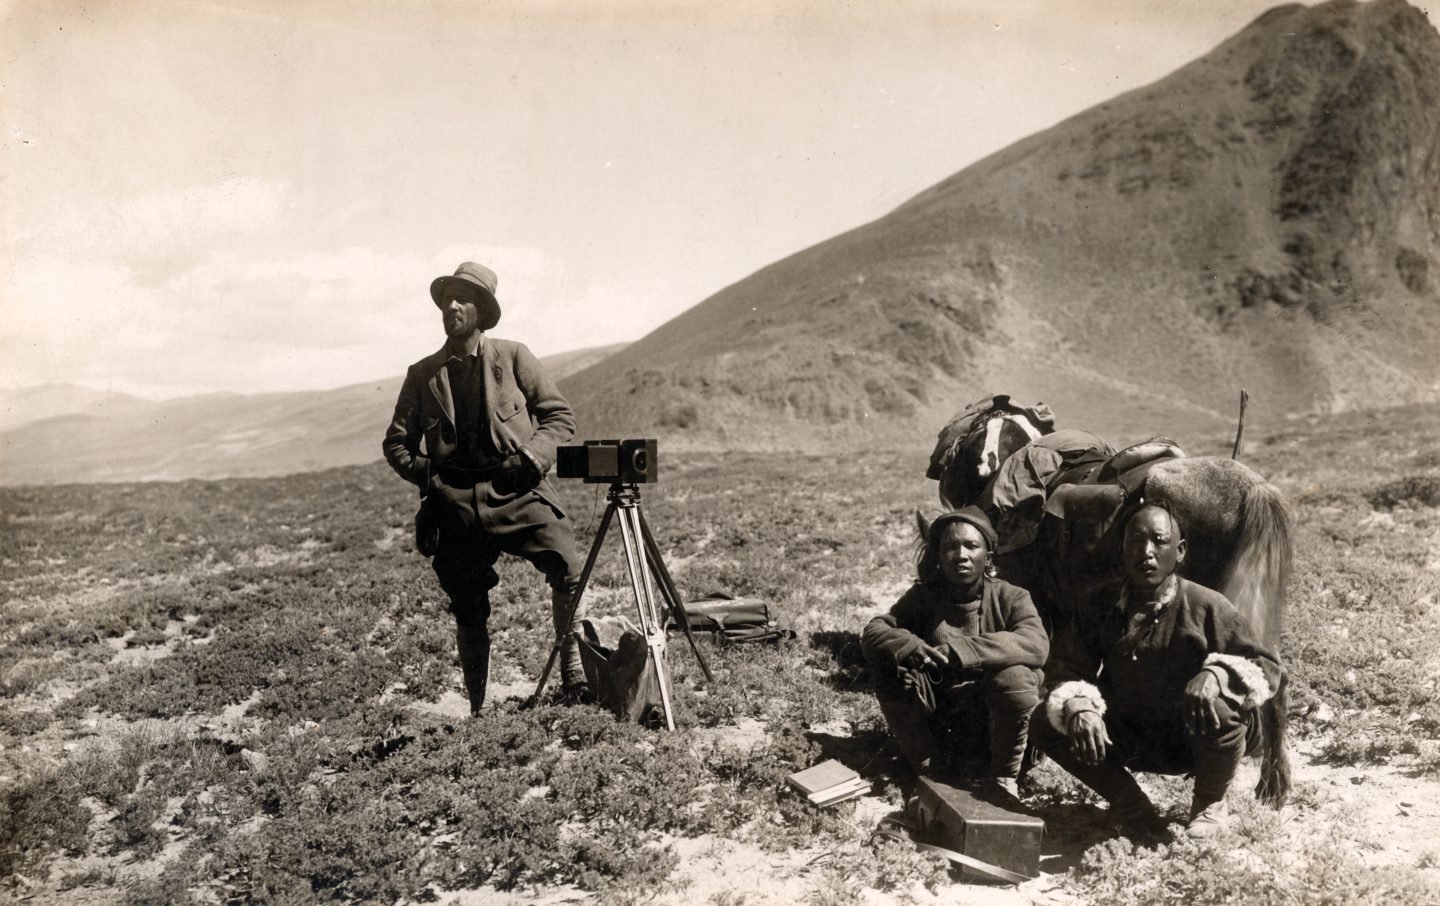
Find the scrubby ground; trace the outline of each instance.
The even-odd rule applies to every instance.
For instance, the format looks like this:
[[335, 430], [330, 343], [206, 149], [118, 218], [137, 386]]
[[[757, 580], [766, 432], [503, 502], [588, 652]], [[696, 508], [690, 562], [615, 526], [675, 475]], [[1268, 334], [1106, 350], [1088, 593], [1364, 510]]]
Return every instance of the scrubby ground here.
[[[896, 844], [867, 845], [878, 819], [904, 803], [857, 648], [857, 629], [909, 584], [913, 508], [933, 505], [934, 485], [921, 479], [928, 437], [910, 454], [806, 456], [667, 455], [643, 505], [683, 593], [694, 598], [715, 589], [766, 597], [800, 634], [784, 648], [705, 649], [718, 680], [707, 685], [682, 642], [670, 649], [679, 731], [671, 735], [618, 723], [594, 707], [520, 707], [549, 651], [546, 588], [524, 563], [507, 562], [495, 603], [495, 700], [478, 719], [465, 719], [449, 619], [427, 564], [410, 550], [411, 493], [380, 464], [277, 479], [0, 489], [0, 683], [0, 896], [38, 903], [578, 902], [763, 903], [1435, 903], [1440, 879], [1440, 407], [1252, 426], [1245, 459], [1283, 488], [1295, 512], [1297, 564], [1283, 653], [1291, 669], [1296, 795], [1279, 814], [1252, 802], [1253, 765], [1232, 794], [1236, 828], [1215, 841], [1139, 848], [1108, 833], [1101, 806], [1050, 764], [1031, 773], [1024, 792], [1048, 825], [1042, 877], [1012, 890], [960, 883], [944, 866]], [[785, 790], [783, 775], [827, 756], [841, 759], [876, 781], [872, 794], [827, 810], [811, 809]], [[589, 599], [592, 612], [627, 612], [631, 605], [617, 549], [602, 557]], [[585, 545], [605, 503], [588, 486], [561, 486]], [[1178, 817], [1189, 800], [1184, 780], [1146, 779], [1155, 800]], [[1223, 439], [1184, 439], [1195, 453], [1219, 452]]]

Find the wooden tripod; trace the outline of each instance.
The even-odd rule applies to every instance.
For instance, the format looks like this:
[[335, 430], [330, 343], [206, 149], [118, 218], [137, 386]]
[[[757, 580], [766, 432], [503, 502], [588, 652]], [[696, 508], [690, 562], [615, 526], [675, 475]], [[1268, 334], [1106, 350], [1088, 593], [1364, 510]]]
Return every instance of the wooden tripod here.
[[618, 514], [627, 567], [641, 630], [646, 640], [661, 696], [666, 728], [674, 731], [671, 684], [665, 660], [667, 641], [663, 616], [666, 612], [682, 628], [707, 681], [714, 683], [714, 678], [691, 633], [688, 617], [641, 509], [639, 491], [637, 485], [615, 482], [609, 487], [607, 507], [561, 626], [566, 628], [558, 634], [532, 699], [538, 703], [579, 607], [612, 520]]

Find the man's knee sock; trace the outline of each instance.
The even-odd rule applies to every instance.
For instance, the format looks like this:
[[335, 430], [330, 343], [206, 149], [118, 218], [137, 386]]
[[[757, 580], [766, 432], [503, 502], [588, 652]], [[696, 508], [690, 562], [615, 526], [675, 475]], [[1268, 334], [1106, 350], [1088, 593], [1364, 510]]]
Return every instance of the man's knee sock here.
[[485, 699], [488, 681], [490, 658], [490, 640], [486, 626], [457, 625], [456, 633], [457, 647], [464, 682], [472, 715], [479, 712]]

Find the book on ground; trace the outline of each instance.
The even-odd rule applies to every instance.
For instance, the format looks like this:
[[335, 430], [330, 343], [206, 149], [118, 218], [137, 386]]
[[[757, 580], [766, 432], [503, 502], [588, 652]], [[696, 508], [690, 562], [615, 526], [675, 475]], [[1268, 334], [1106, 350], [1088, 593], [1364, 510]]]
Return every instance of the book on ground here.
[[825, 791], [821, 791], [807, 796], [807, 799], [817, 806], [826, 806], [855, 797], [867, 792], [871, 789], [871, 782], [862, 778], [858, 778]]
[[789, 775], [786, 780], [816, 806], [826, 806], [861, 794], [870, 789], [871, 784], [845, 765], [834, 759], [829, 759], [810, 768]]

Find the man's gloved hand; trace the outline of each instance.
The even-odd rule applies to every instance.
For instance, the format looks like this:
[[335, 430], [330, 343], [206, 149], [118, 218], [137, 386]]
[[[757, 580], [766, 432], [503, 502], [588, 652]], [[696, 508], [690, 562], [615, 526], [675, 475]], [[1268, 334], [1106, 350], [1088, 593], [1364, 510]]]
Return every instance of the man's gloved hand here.
[[533, 462], [522, 453], [517, 452], [508, 457], [497, 467], [496, 479], [504, 485], [517, 491], [524, 491], [532, 489], [538, 485], [541, 477]]
[[1220, 693], [1219, 683], [1213, 672], [1208, 669], [1203, 669], [1188, 682], [1184, 691], [1186, 727], [1192, 735], [1208, 732], [1213, 733], [1220, 729], [1220, 718], [1215, 707], [1215, 702]]

